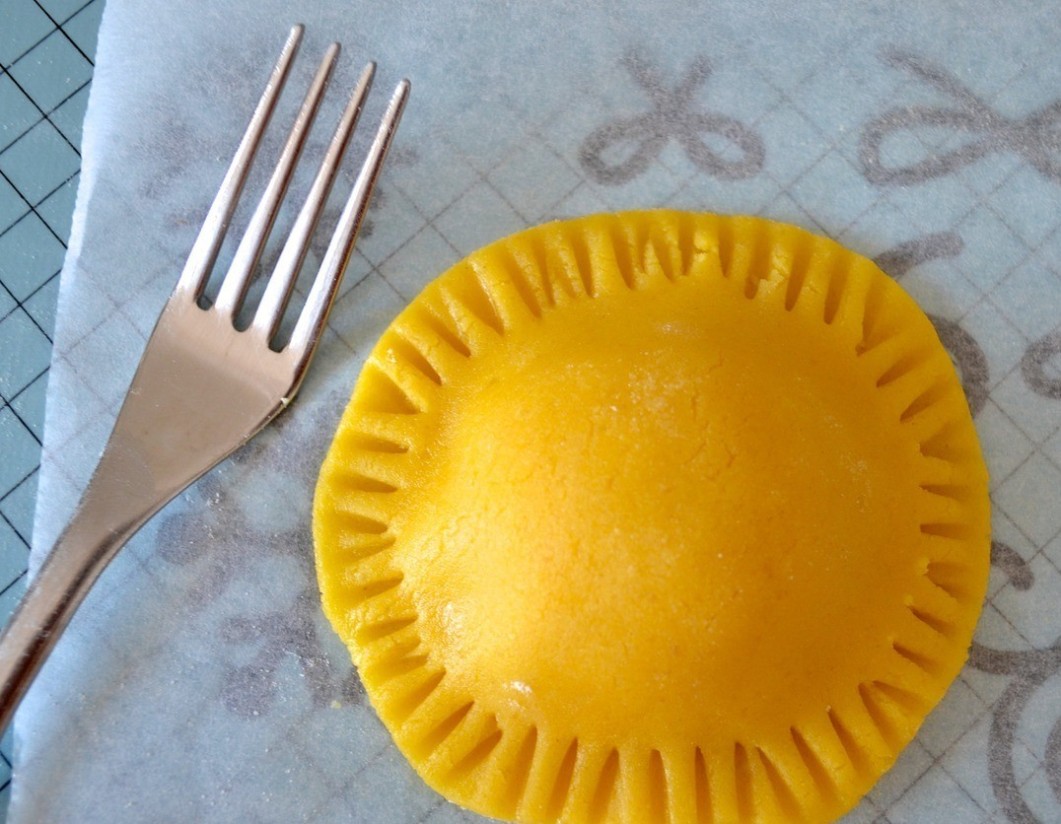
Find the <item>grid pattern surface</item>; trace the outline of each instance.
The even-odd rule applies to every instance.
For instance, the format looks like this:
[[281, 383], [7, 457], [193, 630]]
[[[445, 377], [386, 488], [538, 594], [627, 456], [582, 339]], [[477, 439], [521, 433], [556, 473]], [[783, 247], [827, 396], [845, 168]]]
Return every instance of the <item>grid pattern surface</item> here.
[[[35, 503], [47, 384], [60, 271], [64, 257], [79, 176], [81, 131], [92, 74], [98, 27], [105, 0], [0, 0], [0, 456], [0, 621], [6, 621], [23, 591]], [[6, 817], [11, 771], [11, 741], [9, 731], [0, 743], [0, 822]]]

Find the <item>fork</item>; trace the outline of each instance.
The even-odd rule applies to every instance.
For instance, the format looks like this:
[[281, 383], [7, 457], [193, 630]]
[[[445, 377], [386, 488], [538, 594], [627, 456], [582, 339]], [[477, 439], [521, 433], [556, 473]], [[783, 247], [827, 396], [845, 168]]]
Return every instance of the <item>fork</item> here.
[[290, 182], [341, 48], [336, 42], [328, 48], [313, 79], [268, 182], [234, 254], [213, 304], [204, 309], [204, 291], [250, 168], [290, 71], [304, 28], [297, 24], [291, 31], [173, 291], [151, 335], [108, 442], [74, 516], [43, 563], [0, 638], [0, 732], [6, 727], [22, 697], [95, 580], [126, 541], [167, 502], [245, 443], [288, 406], [298, 390], [315, 351], [351, 253], [356, 236], [410, 91], [407, 79], [396, 87], [342, 212], [289, 340], [281, 346], [277, 335], [297, 276], [371, 85], [375, 66], [370, 62], [360, 75], [247, 329], [239, 330], [235, 325], [264, 246]]

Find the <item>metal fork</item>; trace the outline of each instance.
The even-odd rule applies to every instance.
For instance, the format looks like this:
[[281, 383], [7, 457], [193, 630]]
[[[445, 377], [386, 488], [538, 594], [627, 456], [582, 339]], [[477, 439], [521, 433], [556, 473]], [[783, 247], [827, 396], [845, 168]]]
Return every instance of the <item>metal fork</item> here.
[[273, 347], [293, 286], [371, 84], [375, 64], [369, 64], [361, 74], [248, 328], [239, 331], [234, 324], [341, 49], [332, 43], [322, 60], [263, 194], [240, 242], [212, 307], [200, 308], [203, 293], [255, 154], [287, 78], [304, 29], [300, 24], [292, 29], [176, 285], [151, 336], [103, 454], [73, 518], [42, 565], [0, 639], [0, 732], [8, 725], [13, 712], [90, 587], [123, 544], [168, 501], [255, 435], [290, 403], [301, 384], [331, 308], [371, 194], [409, 94], [409, 82], [403, 80], [395, 90], [341, 215], [288, 343], [277, 352]]

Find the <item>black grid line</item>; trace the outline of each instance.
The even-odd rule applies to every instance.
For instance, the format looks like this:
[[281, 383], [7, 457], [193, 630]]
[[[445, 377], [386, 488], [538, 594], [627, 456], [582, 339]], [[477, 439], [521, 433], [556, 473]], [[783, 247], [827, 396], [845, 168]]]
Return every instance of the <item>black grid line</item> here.
[[90, 64], [94, 66], [94, 60], [84, 53], [62, 28], [67, 23], [91, 5], [98, 0], [88, 0], [80, 7], [61, 22], [57, 22], [53, 16], [44, 8], [38, 0], [33, 0], [34, 4], [41, 10], [53, 25], [51, 29], [16, 57], [6, 66], [0, 66], [0, 68], [5, 69], [15, 64], [52, 35], [59, 29], [63, 34]]

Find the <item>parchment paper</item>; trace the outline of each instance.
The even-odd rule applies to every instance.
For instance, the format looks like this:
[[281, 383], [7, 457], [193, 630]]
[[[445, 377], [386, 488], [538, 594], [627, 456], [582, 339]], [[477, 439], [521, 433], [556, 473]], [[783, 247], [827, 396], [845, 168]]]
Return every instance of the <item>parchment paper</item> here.
[[[346, 89], [369, 58], [381, 65], [368, 125], [399, 76], [413, 80], [413, 98], [315, 366], [294, 407], [260, 438], [169, 506], [123, 551], [86, 602], [19, 713], [11, 822], [417, 822], [474, 821], [427, 790], [399, 757], [364, 698], [345, 651], [321, 618], [311, 564], [309, 498], [320, 461], [366, 351], [396, 312], [431, 278], [481, 244], [542, 220], [621, 208], [665, 206], [767, 215], [826, 234], [879, 261], [933, 316], [959, 365], [992, 473], [996, 546], [989, 596], [968, 666], [913, 743], [847, 822], [1061, 821], [1061, 499], [1061, 151], [1061, 20], [1050, 3], [1001, 7], [971, 0], [920, 4], [718, 2], [366, 3], [226, 0], [209, 4], [107, 1], [89, 110], [73, 241], [62, 277], [32, 562], [35, 568], [67, 519], [103, 444], [143, 347], [291, 22], [307, 22], [308, 35], [292, 86], [305, 84], [328, 40], [346, 46], [335, 88]], [[318, 158], [344, 95], [335, 91], [307, 155]], [[278, 118], [290, 117], [299, 94], [289, 94]]]

